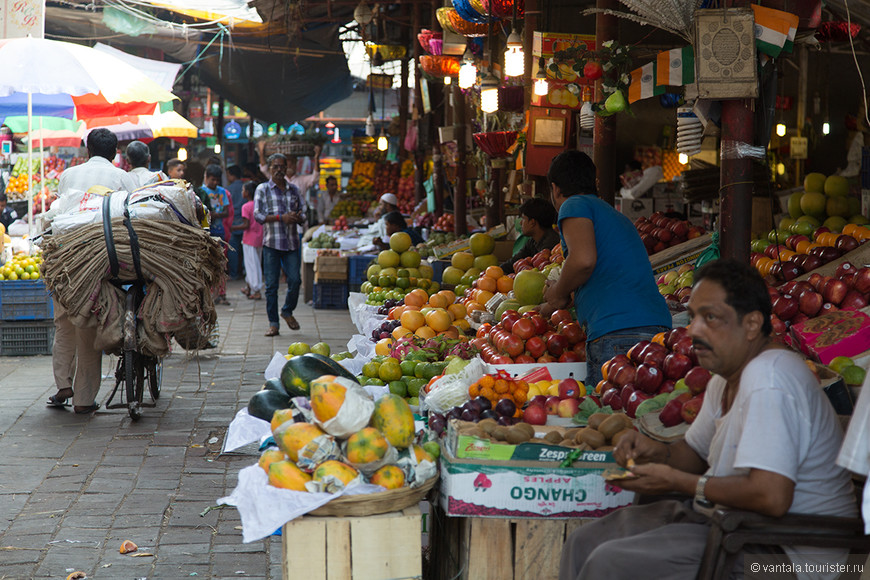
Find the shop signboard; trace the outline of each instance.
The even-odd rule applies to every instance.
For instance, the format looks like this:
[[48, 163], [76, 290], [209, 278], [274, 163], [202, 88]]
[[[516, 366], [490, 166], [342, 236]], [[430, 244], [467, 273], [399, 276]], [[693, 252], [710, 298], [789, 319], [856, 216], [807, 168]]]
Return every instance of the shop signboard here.
[[0, 0], [0, 38], [23, 38], [29, 36], [36, 38], [44, 38], [45, 11], [45, 0]]

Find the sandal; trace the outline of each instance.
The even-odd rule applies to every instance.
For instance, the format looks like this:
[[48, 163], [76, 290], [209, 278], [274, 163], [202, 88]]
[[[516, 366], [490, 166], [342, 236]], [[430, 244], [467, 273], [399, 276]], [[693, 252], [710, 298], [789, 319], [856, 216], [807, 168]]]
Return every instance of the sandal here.
[[226, 297], [224, 296], [220, 296], [214, 300], [214, 304], [219, 305], [228, 305], [230, 304]]
[[297, 320], [291, 315], [281, 316], [285, 321], [291, 330], [299, 330], [300, 326]]
[[248, 296], [249, 299], [254, 300], [261, 300], [262, 297], [260, 292], [256, 292]]
[[279, 329], [276, 327], [270, 326], [270, 329], [266, 332], [264, 336], [269, 337], [279, 336]]
[[246, 296], [250, 297], [250, 288], [247, 286], [240, 290], [240, 293]]
[[[69, 407], [72, 405], [65, 401], [73, 396], [73, 391], [70, 387], [65, 389], [61, 389], [54, 395], [50, 396], [46, 404], [49, 407], [58, 408], [62, 408]], [[63, 396], [60, 394], [68, 392], [70, 395]]]
[[74, 407], [74, 412], [77, 414], [90, 414], [96, 412], [100, 408], [100, 404], [94, 402], [92, 405], [85, 407]]

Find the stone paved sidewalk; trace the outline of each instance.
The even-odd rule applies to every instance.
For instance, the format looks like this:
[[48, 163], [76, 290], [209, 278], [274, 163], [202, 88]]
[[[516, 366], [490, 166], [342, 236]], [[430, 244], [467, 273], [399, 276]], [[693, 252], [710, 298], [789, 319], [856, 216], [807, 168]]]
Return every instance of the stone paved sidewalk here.
[[[281, 541], [278, 537], [243, 545], [238, 514], [234, 508], [208, 509], [235, 487], [238, 470], [256, 461], [255, 451], [219, 455], [228, 423], [263, 382], [263, 371], [275, 350], [284, 352], [291, 341], [328, 342], [334, 351], [345, 350], [347, 341], [355, 331], [346, 310], [317, 310], [301, 305], [295, 314], [302, 328], [294, 333], [282, 325], [280, 337], [263, 337], [268, 327], [264, 300], [252, 302], [239, 293], [242, 282], [231, 282], [228, 287], [229, 306], [218, 306], [221, 341], [219, 348], [191, 356], [180, 348], [165, 360], [162, 393], [155, 409], [146, 408], [140, 421], [133, 423], [123, 409], [98, 411], [94, 416], [77, 416], [70, 411], [46, 408], [45, 401], [54, 391], [50, 356], [0, 358], [0, 554], [0, 579], [65, 578], [71, 571], [81, 570], [91, 578], [248, 578], [281, 579]], [[119, 554], [120, 544], [128, 539], [139, 545], [140, 557]], [[109, 378], [104, 379], [98, 400], [104, 402], [113, 387]], [[114, 370], [115, 357], [103, 357], [103, 374]]]

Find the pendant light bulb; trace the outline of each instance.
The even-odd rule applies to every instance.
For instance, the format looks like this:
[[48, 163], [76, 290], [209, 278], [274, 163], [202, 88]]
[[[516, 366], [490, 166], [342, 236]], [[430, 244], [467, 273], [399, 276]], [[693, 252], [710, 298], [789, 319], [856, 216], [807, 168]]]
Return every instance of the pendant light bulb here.
[[830, 125], [828, 122], [824, 122], [822, 126], [822, 131], [823, 135], [827, 135], [830, 134]]
[[459, 89], [469, 89], [474, 85], [477, 79], [478, 70], [474, 62], [473, 56], [468, 48], [466, 48], [459, 71], [458, 80]]
[[377, 149], [380, 151], [387, 151], [389, 144], [388, 140], [382, 128], [379, 136], [377, 140]]
[[497, 111], [499, 107], [498, 96], [498, 84], [493, 77], [489, 76], [481, 85], [481, 110], [486, 113], [493, 113]]
[[776, 133], [779, 137], [783, 137], [786, 135], [787, 129], [785, 125], [785, 124], [780, 123], [776, 125]]
[[188, 153], [186, 148], [184, 147], [180, 147], [177, 153], [177, 158], [182, 161], [186, 161], [188, 157]]
[[445, 86], [448, 86], [452, 84], [452, 77], [449, 76], [445, 76], [443, 80]]
[[549, 85], [546, 73], [546, 66], [543, 57], [540, 57], [539, 63], [533, 90], [535, 95], [540, 96], [546, 96], [549, 91]]
[[505, 76], [512, 77], [522, 76], [525, 71], [525, 57], [523, 49], [522, 39], [515, 28], [508, 37], [506, 46], [505, 57], [505, 66], [504, 70]]

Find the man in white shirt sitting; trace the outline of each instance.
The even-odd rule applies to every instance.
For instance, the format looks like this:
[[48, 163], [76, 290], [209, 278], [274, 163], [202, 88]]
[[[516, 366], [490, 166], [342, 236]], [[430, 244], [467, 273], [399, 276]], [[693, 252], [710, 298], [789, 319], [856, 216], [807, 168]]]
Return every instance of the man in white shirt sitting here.
[[[757, 271], [746, 263], [720, 259], [697, 270], [688, 308], [692, 321], [688, 328], [699, 364], [714, 374], [707, 386], [702, 407], [683, 439], [670, 444], [654, 441], [633, 430], [620, 439], [614, 451], [614, 459], [638, 477], [618, 482], [621, 488], [647, 494], [676, 493], [694, 497], [694, 501], [667, 500], [624, 508], [576, 530], [566, 541], [562, 554], [559, 580], [695, 578], [703, 556], [713, 507], [722, 506], [777, 517], [790, 513], [854, 517], [857, 510], [849, 474], [835, 463], [843, 437], [834, 410], [802, 357], [771, 341], [771, 303], [764, 283]], [[794, 563], [834, 563], [846, 556], [846, 550], [783, 546], [781, 550], [747, 546], [747, 552], [788, 554]], [[799, 579], [833, 578], [838, 575], [798, 575]], [[735, 570], [742, 579], [743, 563], [739, 557]]]
[[150, 150], [146, 144], [140, 141], [133, 141], [126, 147], [126, 156], [132, 168], [128, 173], [136, 182], [136, 188], [160, 181], [160, 173], [151, 171], [147, 168], [150, 166], [151, 158]]

